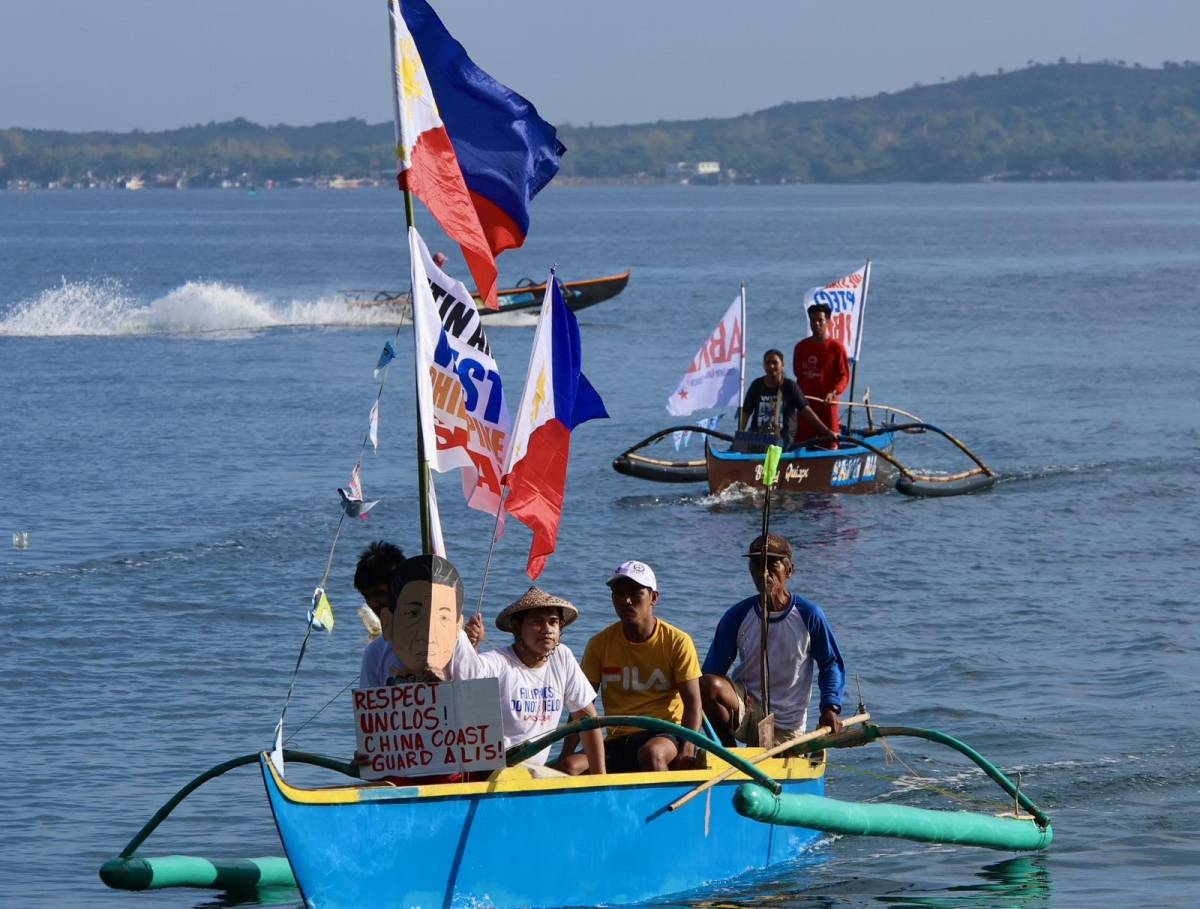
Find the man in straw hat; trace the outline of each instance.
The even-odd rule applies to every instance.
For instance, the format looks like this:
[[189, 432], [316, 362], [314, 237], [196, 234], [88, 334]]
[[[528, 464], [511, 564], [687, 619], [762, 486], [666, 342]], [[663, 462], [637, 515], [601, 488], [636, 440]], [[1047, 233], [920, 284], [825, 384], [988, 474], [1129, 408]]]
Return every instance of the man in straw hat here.
[[[769, 620], [767, 634], [769, 701], [774, 718], [777, 741], [805, 729], [814, 671], [817, 675], [820, 694], [820, 726], [841, 730], [840, 714], [845, 680], [844, 665], [834, 636], [821, 607], [789, 591], [788, 582], [794, 571], [792, 547], [787, 539], [774, 533], [754, 539], [747, 554], [751, 576], [759, 592], [731, 607], [720, 620], [705, 662], [700, 686], [705, 712], [724, 744], [731, 746], [737, 741], [758, 746], [758, 725], [764, 718], [762, 668], [762, 618], [759, 606], [765, 593]], [[736, 656], [738, 663], [730, 676], [726, 676]]]
[[[646, 563], [632, 560], [619, 564], [607, 581], [619, 621], [594, 636], [587, 645], [582, 662], [583, 671], [592, 685], [600, 688], [606, 714], [656, 717], [698, 730], [702, 719], [698, 680], [701, 673], [694, 643], [689, 635], [653, 615], [659, 596], [655, 573]], [[695, 766], [695, 745], [674, 736], [632, 727], [611, 728], [605, 744], [606, 762], [609, 772], [654, 771], [689, 768]], [[578, 761], [579, 755], [570, 755], [565, 762]], [[571, 741], [564, 745], [564, 754], [569, 754]]]
[[[496, 627], [513, 635], [513, 643], [508, 647], [479, 655], [485, 677], [495, 676], [499, 680], [504, 742], [506, 750], [550, 731], [556, 727], [565, 706], [572, 720], [597, 715], [593, 703], [597, 695], [570, 649], [560, 643], [561, 631], [578, 618], [579, 610], [569, 601], [552, 595], [535, 586], [499, 613], [495, 621]], [[605, 769], [602, 735], [598, 729], [581, 734], [586, 762], [576, 761], [567, 772], [603, 774]], [[530, 765], [545, 765], [548, 754], [548, 748], [525, 761]]]

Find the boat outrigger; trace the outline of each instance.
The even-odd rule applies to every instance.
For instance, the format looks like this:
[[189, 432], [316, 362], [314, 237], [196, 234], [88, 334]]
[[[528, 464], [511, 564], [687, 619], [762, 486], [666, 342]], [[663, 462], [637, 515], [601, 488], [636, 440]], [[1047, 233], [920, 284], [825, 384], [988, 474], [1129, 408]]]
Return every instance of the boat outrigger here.
[[[124, 891], [196, 886], [236, 892], [271, 886], [297, 885], [307, 906], [471, 906], [483, 901], [497, 907], [626, 904], [695, 890], [792, 859], [826, 832], [889, 837], [1014, 851], [1043, 850], [1054, 839], [1050, 819], [1010, 778], [968, 746], [936, 730], [874, 725], [861, 707], [837, 735], [822, 727], [769, 748], [726, 748], [701, 733], [656, 718], [602, 717], [582, 719], [510, 750], [506, 767], [477, 782], [400, 786], [359, 781], [352, 765], [300, 752], [285, 752], [288, 762], [315, 764], [344, 774], [347, 783], [313, 789], [287, 783], [266, 753], [231, 759], [200, 776], [179, 791], [99, 874], [108, 885]], [[911, 736], [950, 747], [970, 760], [1002, 789], [1004, 811], [998, 814], [844, 802], [824, 796], [828, 751]], [[287, 857], [220, 860], [185, 856], [141, 857], [136, 849], [189, 793], [220, 774], [250, 763], [258, 763]], [[709, 756], [704, 770], [574, 777], [537, 775], [521, 761], [566, 736], [593, 728], [621, 724], [665, 732], [693, 741]], [[556, 858], [529, 875], [514, 842], [514, 830], [554, 831]]]
[[[578, 311], [608, 300], [620, 294], [629, 282], [631, 271], [627, 270], [622, 273], [584, 280], [560, 282], [565, 300], [572, 311]], [[508, 312], [533, 311], [540, 307], [545, 291], [545, 282], [538, 283], [529, 278], [522, 278], [515, 286], [497, 291], [500, 307], [497, 311], [486, 308], [478, 294], [473, 294], [482, 317]], [[371, 290], [350, 289], [338, 291], [348, 305], [361, 308], [385, 308], [398, 314], [401, 322], [411, 321], [411, 296], [405, 291]]]
[[[769, 748], [727, 748], [691, 729], [646, 717], [597, 717], [572, 723], [509, 751], [507, 765], [480, 782], [403, 785], [358, 782], [354, 766], [303, 752], [286, 752], [285, 759], [341, 772], [348, 782], [325, 788], [303, 788], [286, 782], [265, 753], [231, 759], [187, 783], [100, 872], [103, 882], [122, 891], [187, 886], [238, 892], [269, 886], [298, 886], [306, 904], [315, 907], [359, 907], [363, 905], [470, 905], [484, 899], [495, 907], [625, 904], [691, 891], [793, 859], [826, 832], [889, 837], [1016, 851], [1046, 849], [1054, 837], [1049, 818], [1015, 783], [973, 749], [937, 730], [877, 726], [861, 711], [836, 735], [822, 728]], [[909, 735], [950, 747], [970, 760], [1004, 791], [1006, 812], [994, 814], [839, 801], [824, 796], [827, 751], [863, 745]], [[259, 765], [287, 858], [214, 860], [191, 856], [139, 857], [137, 849], [188, 794], [222, 773], [253, 762]], [[705, 769], [576, 777], [536, 775], [521, 761], [570, 734], [618, 724], [639, 726], [692, 740], [709, 755]], [[555, 831], [556, 861], [539, 863], [539, 874], [529, 874], [515, 852], [511, 831], [530, 828]]]

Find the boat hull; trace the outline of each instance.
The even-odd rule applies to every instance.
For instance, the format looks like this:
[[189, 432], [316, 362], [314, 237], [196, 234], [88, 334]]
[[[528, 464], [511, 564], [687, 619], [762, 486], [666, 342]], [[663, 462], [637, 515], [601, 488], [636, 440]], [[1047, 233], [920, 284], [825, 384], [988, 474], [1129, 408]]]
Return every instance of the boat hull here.
[[[769, 825], [741, 817], [733, 808], [732, 795], [747, 778], [739, 773], [671, 813], [665, 807], [727, 766], [710, 756], [710, 770], [544, 779], [533, 779], [525, 768], [509, 768], [483, 783], [407, 787], [357, 786], [332, 789], [299, 789], [281, 779], [265, 755], [261, 761], [266, 788], [280, 836], [306, 904], [313, 907], [540, 906], [626, 904], [693, 889], [793, 858], [821, 834], [801, 828]], [[768, 759], [761, 767], [782, 782], [786, 793], [823, 795], [824, 761]]]
[[[866, 448], [855, 446], [829, 450], [795, 450], [784, 452], [779, 463], [777, 490], [789, 493], [873, 493], [887, 491], [895, 484], [896, 471], [886, 460]], [[764, 457], [762, 453], [742, 453], [710, 447], [706, 449], [707, 475], [710, 492], [716, 493], [736, 484], [761, 486]], [[882, 433], [872, 437], [870, 445], [890, 455], [894, 439], [893, 433]]]

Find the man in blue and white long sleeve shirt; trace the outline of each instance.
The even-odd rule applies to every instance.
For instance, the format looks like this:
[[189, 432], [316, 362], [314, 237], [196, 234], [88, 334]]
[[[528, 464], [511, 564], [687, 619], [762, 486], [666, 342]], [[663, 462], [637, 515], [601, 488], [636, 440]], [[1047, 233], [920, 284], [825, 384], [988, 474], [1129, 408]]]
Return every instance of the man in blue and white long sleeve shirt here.
[[[735, 739], [750, 745], [758, 745], [758, 723], [764, 718], [761, 667], [762, 626], [760, 604], [765, 583], [769, 622], [767, 637], [770, 707], [774, 715], [777, 741], [805, 729], [814, 673], [818, 676], [820, 724], [840, 732], [840, 716], [845, 680], [844, 665], [834, 636], [821, 607], [789, 591], [787, 584], [794, 570], [791, 545], [786, 538], [773, 534], [755, 538], [747, 553], [750, 571], [759, 593], [732, 606], [721, 619], [702, 668], [701, 691], [704, 711], [724, 744], [733, 745]], [[731, 675], [728, 669], [738, 660]]]

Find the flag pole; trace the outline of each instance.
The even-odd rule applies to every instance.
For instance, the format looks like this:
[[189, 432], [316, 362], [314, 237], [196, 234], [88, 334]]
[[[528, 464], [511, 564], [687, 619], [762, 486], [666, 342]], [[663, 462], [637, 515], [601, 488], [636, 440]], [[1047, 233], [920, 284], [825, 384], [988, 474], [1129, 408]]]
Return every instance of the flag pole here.
[[747, 334], [746, 315], [747, 311], [746, 288], [743, 282], [740, 287], [741, 309], [741, 326], [743, 335], [742, 342], [742, 352], [740, 368], [739, 393], [737, 404], [737, 418], [735, 422], [740, 423], [742, 405], [745, 399], [745, 374], [748, 348], [747, 343]]
[[[418, 478], [418, 501], [419, 507], [422, 554], [429, 555], [433, 553], [429, 500], [430, 476], [428, 460], [425, 454], [419, 396], [418, 397], [416, 415], [416, 447]], [[415, 226], [415, 213], [412, 194], [407, 188], [403, 193], [407, 229], [411, 231]], [[416, 304], [416, 295], [411, 279], [411, 261], [410, 264], [410, 315], [413, 326], [414, 350], [416, 352], [416, 317], [413, 308]], [[420, 368], [420, 356], [414, 356], [414, 379], [417, 379], [416, 370]]]
[[[846, 433], [850, 435], [854, 410], [854, 392], [859, 350], [861, 346], [861, 329], [869, 287], [871, 260], [867, 258], [864, 270], [864, 276], [862, 293], [859, 301], [855, 332], [855, 344], [856, 348], [851, 370], [846, 425]], [[839, 427], [829, 427], [835, 433], [840, 432]]]
[[[429, 469], [424, 447], [419, 396], [415, 410], [417, 422], [416, 438], [421, 538], [422, 553], [428, 555], [433, 553], [429, 498]], [[389, 39], [392, 68], [391, 79], [394, 109], [395, 147], [397, 159], [401, 159], [404, 140], [401, 110], [400, 84], [398, 78], [400, 62], [397, 52], [397, 38], [395, 18], [400, 15], [399, 0], [389, 0]], [[403, 190], [407, 235], [415, 226], [415, 214], [412, 193], [406, 186]], [[412, 280], [413, 266], [410, 253], [410, 314], [413, 325], [414, 351], [416, 350], [416, 319], [413, 310], [415, 303], [415, 288]], [[414, 355], [414, 378], [419, 367], [420, 357]]]

